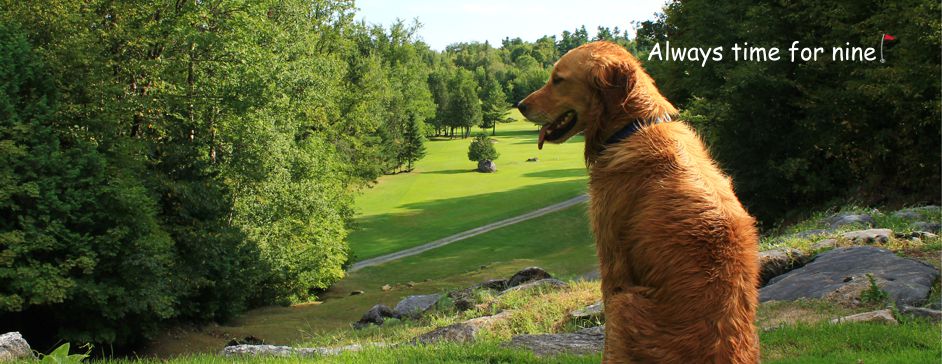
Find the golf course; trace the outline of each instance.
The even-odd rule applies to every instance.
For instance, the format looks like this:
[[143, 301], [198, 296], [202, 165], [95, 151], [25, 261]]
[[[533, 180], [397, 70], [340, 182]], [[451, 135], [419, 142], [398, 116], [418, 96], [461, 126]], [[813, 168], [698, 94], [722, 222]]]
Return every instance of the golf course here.
[[[391, 306], [404, 296], [441, 292], [493, 278], [506, 277], [527, 266], [541, 266], [561, 278], [576, 278], [594, 270], [597, 262], [583, 202], [559, 211], [491, 231], [413, 256], [352, 272], [321, 295], [318, 302], [282, 307], [269, 307], [252, 310], [230, 323], [197, 330], [172, 330], [158, 338], [152, 347], [152, 353], [162, 356], [185, 353], [217, 351], [231, 337], [257, 336], [276, 344], [292, 344], [310, 340], [324, 333], [346, 328], [374, 304], [383, 303]], [[499, 170], [494, 173], [475, 172], [476, 163], [468, 160], [467, 151], [471, 138], [434, 138], [427, 143], [428, 152], [413, 171], [381, 177], [374, 186], [361, 192], [356, 201], [357, 215], [349, 243], [356, 261], [406, 249], [493, 222], [522, 214], [584, 194], [587, 181], [582, 152], [581, 136], [562, 145], [550, 145], [539, 151], [536, 146], [537, 129], [513, 110], [514, 122], [498, 125], [494, 140], [500, 156], [496, 161]], [[361, 295], [349, 296], [352, 291], [364, 291]]]

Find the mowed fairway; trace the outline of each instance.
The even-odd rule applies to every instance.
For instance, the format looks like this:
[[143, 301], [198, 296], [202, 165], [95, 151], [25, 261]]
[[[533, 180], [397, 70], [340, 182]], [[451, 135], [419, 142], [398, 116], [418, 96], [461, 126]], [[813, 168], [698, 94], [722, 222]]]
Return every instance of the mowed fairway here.
[[[501, 156], [497, 159], [498, 172], [490, 174], [474, 172], [477, 163], [467, 160], [467, 150], [472, 138], [434, 140], [427, 142], [427, 156], [418, 162], [413, 172], [382, 177], [377, 185], [364, 191], [358, 198], [356, 224], [348, 239], [355, 261], [395, 252], [506, 218], [522, 214], [578, 195], [586, 190], [586, 171], [583, 159], [583, 138], [579, 136], [561, 145], [545, 145], [542, 151], [537, 149], [537, 128], [531, 123], [522, 120], [518, 112], [513, 111], [516, 122], [498, 125], [495, 145]], [[526, 162], [535, 156], [539, 162]]]

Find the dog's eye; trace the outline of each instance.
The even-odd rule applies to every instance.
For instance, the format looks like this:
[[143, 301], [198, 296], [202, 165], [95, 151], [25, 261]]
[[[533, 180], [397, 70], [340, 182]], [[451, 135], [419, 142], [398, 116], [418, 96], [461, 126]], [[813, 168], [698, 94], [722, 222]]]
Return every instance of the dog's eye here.
[[553, 85], [557, 85], [563, 81], [563, 78], [559, 77], [553, 77], [552, 79], [552, 83]]

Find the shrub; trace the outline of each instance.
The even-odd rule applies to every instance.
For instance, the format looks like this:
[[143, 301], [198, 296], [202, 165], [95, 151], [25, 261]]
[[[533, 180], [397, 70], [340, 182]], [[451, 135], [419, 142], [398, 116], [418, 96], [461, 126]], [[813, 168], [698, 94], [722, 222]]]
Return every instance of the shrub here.
[[498, 159], [499, 154], [493, 144], [493, 139], [489, 138], [486, 134], [480, 133], [474, 138], [469, 147], [468, 156], [469, 160], [477, 162], [488, 160], [492, 161]]

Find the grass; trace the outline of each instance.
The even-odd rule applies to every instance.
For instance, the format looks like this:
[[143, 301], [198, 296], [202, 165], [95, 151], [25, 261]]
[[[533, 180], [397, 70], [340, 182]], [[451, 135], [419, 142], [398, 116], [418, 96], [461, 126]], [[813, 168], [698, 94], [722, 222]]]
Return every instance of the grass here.
[[[271, 343], [285, 345], [314, 340], [328, 341], [339, 332], [351, 336], [350, 324], [355, 321], [374, 304], [382, 303], [393, 307], [403, 296], [441, 292], [466, 287], [493, 278], [506, 278], [522, 268], [529, 266], [541, 266], [554, 275], [566, 279], [575, 278], [596, 268], [595, 246], [589, 231], [584, 203], [560, 211], [500, 229], [414, 256], [353, 272], [322, 295], [322, 302], [282, 307], [268, 307], [252, 310], [232, 322], [222, 325], [214, 325], [197, 330], [180, 328], [166, 332], [151, 345], [148, 354], [163, 356], [218, 351], [229, 339], [255, 335]], [[363, 290], [363, 294], [350, 297], [350, 291]], [[389, 284], [392, 288], [386, 292], [380, 288]]]
[[[433, 140], [427, 143], [427, 156], [418, 163], [412, 172], [386, 176], [357, 198], [355, 228], [348, 238], [355, 259], [360, 260], [394, 252], [432, 241], [482, 225], [525, 213], [585, 193], [587, 176], [583, 158], [583, 144], [581, 135], [562, 145], [549, 145], [541, 151], [537, 149], [537, 129], [533, 124], [522, 120], [520, 114], [515, 110], [511, 113], [518, 121], [497, 126], [496, 147], [500, 154], [497, 173], [488, 174], [475, 172], [476, 164], [467, 159], [467, 151], [472, 138]], [[539, 158], [538, 162], [526, 162], [533, 157]]]

